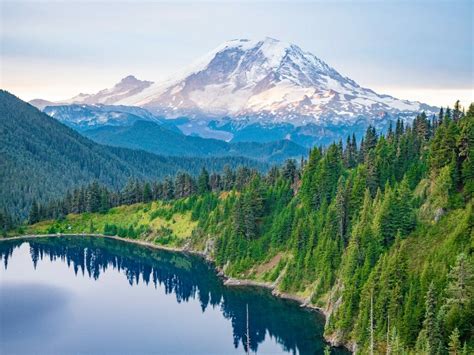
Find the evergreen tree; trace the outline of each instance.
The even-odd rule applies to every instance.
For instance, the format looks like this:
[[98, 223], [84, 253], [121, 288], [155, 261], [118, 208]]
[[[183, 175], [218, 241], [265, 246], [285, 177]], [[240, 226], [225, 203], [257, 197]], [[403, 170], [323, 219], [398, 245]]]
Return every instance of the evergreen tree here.
[[374, 149], [375, 149], [377, 142], [377, 137], [375, 129], [375, 127], [371, 126], [369, 126], [366, 131], [366, 133], [364, 139], [364, 159], [366, 160], [368, 156], [369, 152], [370, 152]]
[[222, 188], [221, 177], [219, 174], [214, 173], [210, 176], [209, 180], [209, 184], [211, 191], [215, 192], [219, 192], [221, 189]]
[[294, 159], [287, 159], [282, 169], [282, 173], [283, 177], [292, 183], [295, 181], [297, 175], [297, 171], [296, 162]]
[[145, 182], [143, 186], [143, 194], [142, 201], [146, 203], [152, 201], [153, 197], [152, 190], [149, 182]]
[[442, 107], [441, 106], [438, 116], [438, 126], [441, 126], [443, 124], [444, 116], [444, 111]]
[[397, 119], [397, 121], [395, 133], [396, 138], [398, 139], [404, 134], [405, 128], [404, 130], [404, 125], [403, 120], [399, 119]]
[[13, 219], [9, 213], [5, 210], [0, 210], [0, 235], [5, 236], [10, 229], [13, 229], [15, 223], [14, 223]]
[[455, 328], [449, 337], [449, 342], [448, 346], [449, 352], [450, 355], [460, 355], [462, 350], [461, 347], [460, 338], [459, 340], [460, 335], [458, 330], [459, 329]]
[[235, 187], [238, 191], [242, 191], [245, 187], [250, 181], [252, 174], [251, 170], [244, 166], [242, 166], [237, 169], [235, 180]]
[[467, 201], [474, 196], [474, 105], [471, 105], [470, 109], [464, 118], [460, 121], [460, 130], [459, 137], [457, 141], [458, 155], [458, 166], [460, 167], [462, 184], [464, 188], [463, 193]]
[[204, 194], [210, 191], [209, 178], [209, 174], [205, 168], [202, 168], [201, 172], [198, 178], [198, 193], [200, 194]]
[[441, 340], [440, 339], [438, 319], [436, 313], [436, 294], [435, 288], [433, 282], [432, 282], [429, 287], [425, 300], [425, 317], [423, 323], [423, 329], [420, 335], [419, 343], [420, 342], [422, 348], [429, 354], [439, 354], [440, 344]]
[[454, 105], [453, 114], [453, 119], [454, 121], [458, 121], [461, 117], [462, 113], [460, 102], [461, 101], [457, 100]]
[[234, 173], [227, 164], [224, 168], [223, 175], [223, 188], [225, 191], [229, 191], [233, 189], [234, 185], [234, 182], [235, 178]]
[[89, 185], [86, 191], [86, 203], [87, 205], [86, 210], [89, 212], [99, 212], [101, 205], [101, 193], [99, 183], [96, 181]]
[[37, 223], [40, 219], [39, 205], [38, 204], [36, 200], [33, 200], [30, 211], [28, 219], [28, 222], [31, 224]]
[[474, 272], [473, 267], [464, 253], [462, 253], [457, 256], [456, 262], [448, 274], [448, 285], [446, 291], [447, 298], [445, 304], [442, 308], [445, 329], [449, 332], [456, 330], [463, 339], [472, 331], [472, 325], [474, 321]]
[[169, 178], [166, 178], [163, 184], [163, 194], [162, 198], [165, 200], [170, 200], [174, 198], [174, 185], [172, 180], [168, 177]]

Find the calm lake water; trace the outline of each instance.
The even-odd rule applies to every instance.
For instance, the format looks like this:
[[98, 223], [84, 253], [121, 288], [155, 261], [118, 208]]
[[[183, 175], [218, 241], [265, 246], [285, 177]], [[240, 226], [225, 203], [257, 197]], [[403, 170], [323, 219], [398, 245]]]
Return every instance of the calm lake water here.
[[[251, 352], [273, 354], [282, 353], [321, 354], [325, 345], [322, 339], [323, 319], [317, 313], [301, 308], [298, 304], [273, 297], [267, 289], [247, 287], [225, 287], [217, 276], [212, 266], [195, 256], [156, 250], [109, 239], [81, 237], [61, 237], [0, 242], [0, 354], [44, 353], [51, 354], [87, 353], [108, 354], [126, 353], [195, 354], [241, 354], [246, 352], [246, 309], [248, 304], [250, 344]], [[342, 349], [332, 349], [332, 354], [347, 354]]]

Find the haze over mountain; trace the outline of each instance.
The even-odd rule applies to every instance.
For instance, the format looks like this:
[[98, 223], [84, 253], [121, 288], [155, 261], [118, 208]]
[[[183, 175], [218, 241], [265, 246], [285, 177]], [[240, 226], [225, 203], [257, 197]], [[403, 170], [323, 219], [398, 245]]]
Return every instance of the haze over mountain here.
[[103, 126], [83, 131], [83, 135], [99, 143], [115, 146], [143, 150], [160, 155], [169, 156], [200, 157], [214, 157], [239, 156], [272, 163], [281, 162], [290, 158], [299, 159], [307, 155], [307, 149], [289, 140], [280, 140], [266, 143], [250, 142], [240, 142], [230, 143], [220, 140], [183, 135], [179, 130], [175, 131], [169, 129], [164, 125], [153, 122], [140, 120], [129, 126]]

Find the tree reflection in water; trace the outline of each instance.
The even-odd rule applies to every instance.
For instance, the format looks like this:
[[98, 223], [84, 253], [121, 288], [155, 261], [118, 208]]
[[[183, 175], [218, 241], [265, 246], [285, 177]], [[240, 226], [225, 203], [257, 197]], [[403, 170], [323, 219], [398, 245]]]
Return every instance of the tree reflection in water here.
[[[246, 308], [247, 303], [249, 308], [249, 326], [251, 351], [256, 352], [259, 344], [263, 342], [267, 333], [283, 346], [286, 351], [303, 354], [323, 353], [324, 344], [322, 338], [324, 320], [316, 313], [302, 308], [296, 303], [275, 298], [268, 290], [255, 287], [225, 287], [210, 264], [197, 256], [154, 249], [115, 240], [103, 238], [77, 237], [63, 237], [59, 238], [40, 238], [36, 239], [4, 241], [0, 243], [0, 256], [6, 268], [15, 248], [25, 242], [29, 243], [31, 259], [35, 268], [40, 260], [63, 260], [76, 274], [80, 273], [96, 280], [108, 268], [116, 269], [125, 276], [131, 286], [142, 282], [164, 288], [166, 294], [174, 294], [178, 303], [187, 302], [191, 299], [197, 299], [204, 313], [209, 306], [219, 307], [225, 318], [230, 320], [233, 328], [233, 339], [236, 349], [241, 342], [246, 352], [246, 333], [247, 329]], [[342, 349], [332, 352], [345, 353]]]

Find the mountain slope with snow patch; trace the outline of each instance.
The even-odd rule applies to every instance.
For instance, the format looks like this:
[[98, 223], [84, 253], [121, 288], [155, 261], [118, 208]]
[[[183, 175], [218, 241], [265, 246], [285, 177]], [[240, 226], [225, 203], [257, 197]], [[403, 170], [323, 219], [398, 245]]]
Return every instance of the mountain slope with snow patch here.
[[239, 39], [226, 42], [204, 56], [181, 72], [162, 82], [141, 81], [131, 76], [124, 79], [112, 88], [103, 90], [93, 95], [79, 95], [62, 103], [74, 103], [137, 106], [145, 108], [156, 114], [171, 118], [185, 116], [195, 120], [218, 120], [226, 117], [238, 121], [263, 124], [289, 123], [295, 126], [335, 124], [351, 125], [363, 119], [369, 123], [375, 123], [388, 117], [393, 118], [399, 116], [410, 117], [421, 111], [434, 112], [435, 108], [421, 103], [402, 100], [386, 95], [380, 95], [369, 89], [362, 87], [354, 81], [342, 75], [319, 58], [295, 45], [270, 38], [256, 41]]

